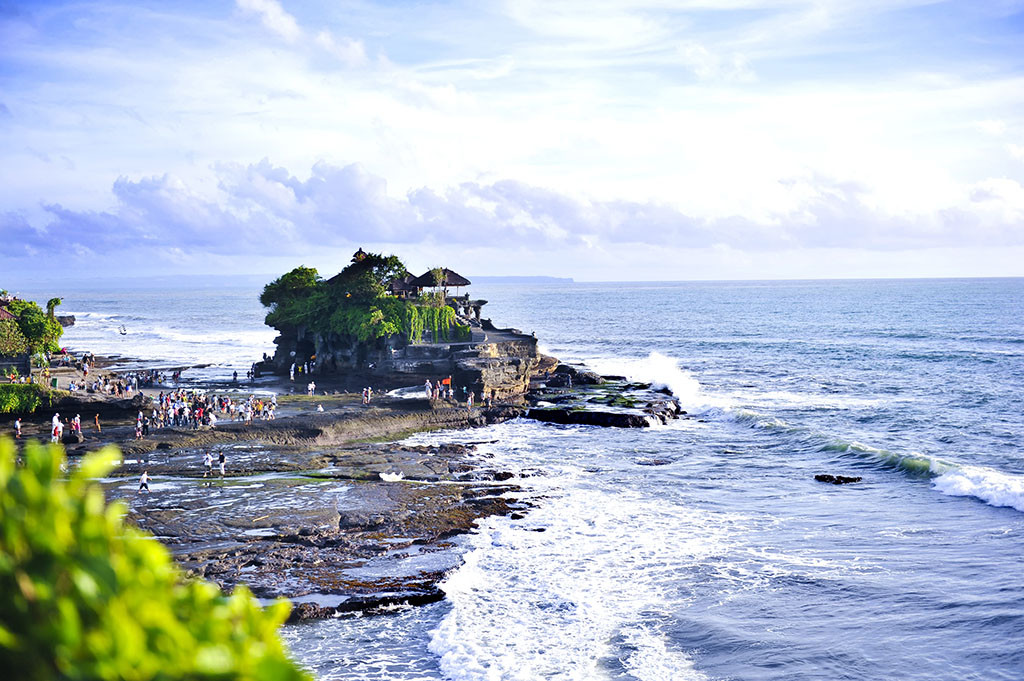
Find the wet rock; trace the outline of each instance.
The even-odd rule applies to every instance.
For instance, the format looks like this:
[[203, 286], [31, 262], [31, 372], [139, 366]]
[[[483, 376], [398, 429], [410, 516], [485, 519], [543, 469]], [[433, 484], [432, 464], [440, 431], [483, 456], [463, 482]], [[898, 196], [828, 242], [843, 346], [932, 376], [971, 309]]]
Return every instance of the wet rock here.
[[854, 483], [862, 481], [862, 477], [857, 477], [841, 476], [826, 474], [818, 474], [813, 477], [817, 481], [837, 485]]
[[555, 379], [559, 376], [570, 376], [573, 386], [582, 385], [598, 385], [604, 382], [604, 379], [597, 373], [587, 369], [566, 364], [561, 364], [554, 370], [554, 374], [547, 384], [552, 385], [551, 380]]
[[79, 444], [84, 442], [85, 438], [81, 433], [72, 431], [67, 431], [62, 434], [61, 442], [66, 445]]
[[592, 410], [553, 408], [549, 409], [533, 408], [527, 411], [526, 417], [538, 421], [561, 424], [586, 425], [625, 428], [636, 428], [649, 427], [651, 424], [646, 415], [640, 414]]
[[295, 604], [289, 615], [288, 622], [294, 622], [315, 619], [322, 619], [334, 616], [337, 612], [336, 608], [318, 605], [313, 603], [304, 602]]

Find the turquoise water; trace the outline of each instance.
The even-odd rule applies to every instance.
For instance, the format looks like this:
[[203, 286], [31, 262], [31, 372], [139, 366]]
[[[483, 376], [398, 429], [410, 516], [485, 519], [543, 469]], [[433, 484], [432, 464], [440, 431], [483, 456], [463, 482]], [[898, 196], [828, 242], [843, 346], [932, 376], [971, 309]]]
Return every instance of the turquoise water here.
[[[696, 418], [640, 432], [513, 422], [473, 432], [420, 435], [415, 440], [496, 440], [483, 446], [498, 468], [546, 472], [526, 479], [524, 493], [538, 504], [523, 521], [491, 517], [462, 542], [465, 564], [448, 577], [446, 602], [380, 617], [338, 620], [288, 627], [287, 635], [297, 655], [326, 679], [1022, 679], [1024, 671], [1024, 279], [999, 280], [594, 284], [473, 287], [497, 323], [536, 332], [549, 353], [599, 369], [668, 385]], [[224, 355], [258, 352], [255, 334], [233, 346], [229, 332], [261, 333], [258, 305], [246, 319], [235, 312], [226, 331], [218, 296], [212, 295], [187, 318], [178, 316], [167, 332], [187, 335], [222, 334]], [[84, 298], [78, 302], [110, 323], [133, 308], [124, 293], [111, 293], [107, 307]], [[863, 476], [863, 483], [838, 487], [814, 482], [817, 473]], [[165, 294], [164, 303], [174, 310], [175, 295]]]

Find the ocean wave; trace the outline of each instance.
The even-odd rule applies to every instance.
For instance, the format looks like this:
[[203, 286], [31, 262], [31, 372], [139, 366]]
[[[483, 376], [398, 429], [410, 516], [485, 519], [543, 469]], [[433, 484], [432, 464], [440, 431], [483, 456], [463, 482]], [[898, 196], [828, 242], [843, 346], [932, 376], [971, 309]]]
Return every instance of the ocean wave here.
[[963, 465], [944, 472], [933, 481], [934, 488], [943, 493], [952, 496], [971, 496], [979, 499], [992, 506], [1013, 508], [1024, 513], [1024, 476], [1010, 474], [983, 467]]
[[1013, 508], [1024, 513], [1024, 476], [1014, 475], [990, 468], [946, 461], [917, 452], [898, 452], [852, 440], [828, 436], [808, 428], [791, 424], [781, 419], [745, 409], [715, 411], [721, 418], [753, 427], [800, 437], [801, 446], [818, 442], [816, 447], [819, 452], [851, 457], [872, 465], [905, 473], [913, 477], [930, 479], [934, 488], [941, 493], [953, 496], [972, 496], [992, 506]]
[[646, 358], [602, 358], [590, 359], [586, 362], [602, 375], [623, 375], [634, 381], [649, 383], [655, 388], [668, 388], [684, 408], [694, 410], [712, 406], [723, 406], [722, 401], [704, 393], [698, 380], [688, 371], [679, 367], [679, 360], [655, 351], [650, 353]]
[[[578, 470], [552, 474], [531, 482], [543, 499], [521, 523], [493, 517], [480, 522], [478, 532], [463, 539], [468, 550], [462, 565], [441, 583], [452, 608], [433, 633], [428, 649], [437, 656], [444, 677], [463, 681], [505, 678], [599, 678], [605, 661], [616, 660], [632, 677], [657, 681], [672, 679], [704, 679], [684, 652], [670, 648], [668, 636], [657, 629], [657, 612], [673, 604], [680, 570], [693, 569], [724, 550], [731, 530], [723, 515], [675, 507], [641, 490], [599, 489], [589, 486], [587, 474]], [[497, 455], [530, 464], [510, 449], [512, 439], [505, 437]], [[496, 431], [508, 434], [515, 426], [505, 426]]]

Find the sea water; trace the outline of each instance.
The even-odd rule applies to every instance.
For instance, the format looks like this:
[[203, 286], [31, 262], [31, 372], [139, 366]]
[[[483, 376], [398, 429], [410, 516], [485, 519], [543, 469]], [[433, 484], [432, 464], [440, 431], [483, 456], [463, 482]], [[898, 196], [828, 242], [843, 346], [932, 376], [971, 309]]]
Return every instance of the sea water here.
[[[483, 316], [537, 335], [546, 352], [593, 368], [670, 387], [694, 418], [640, 431], [513, 421], [476, 431], [417, 434], [414, 442], [479, 441], [495, 467], [528, 474], [518, 495], [535, 504], [525, 518], [489, 517], [461, 541], [462, 564], [445, 579], [446, 601], [378, 616], [336, 619], [287, 627], [285, 634], [296, 656], [322, 679], [945, 679], [1024, 680], [1024, 279], [882, 281], [504, 285], [474, 287], [473, 295], [490, 300]], [[68, 345], [86, 341], [99, 354], [117, 325], [155, 335], [147, 345], [126, 344], [123, 354], [214, 362], [213, 372], [246, 365], [270, 348], [254, 289], [159, 293], [159, 312], [140, 310], [130, 292], [113, 290], [66, 301], [64, 308], [106, 324], [104, 333], [87, 323], [68, 330]], [[817, 473], [861, 476], [860, 483], [836, 487], [813, 480]]]

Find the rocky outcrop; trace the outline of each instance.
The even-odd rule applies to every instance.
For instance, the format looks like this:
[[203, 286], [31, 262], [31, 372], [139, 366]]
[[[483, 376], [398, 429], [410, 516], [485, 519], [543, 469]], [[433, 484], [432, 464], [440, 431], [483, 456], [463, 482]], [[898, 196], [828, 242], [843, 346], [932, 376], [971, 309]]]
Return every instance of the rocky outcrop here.
[[474, 392], [478, 401], [488, 398], [498, 401], [519, 401], [529, 389], [531, 380], [542, 364], [536, 338], [513, 329], [497, 329], [488, 323], [487, 331], [473, 330], [471, 341], [428, 343], [407, 345], [398, 338], [382, 339], [368, 343], [347, 343], [337, 338], [298, 331], [294, 337], [277, 338], [278, 348], [273, 360], [259, 364], [262, 370], [286, 374], [294, 357], [316, 355], [314, 373], [349, 376], [353, 383], [348, 389], [358, 390], [360, 384], [372, 383], [389, 389], [412, 386], [452, 376], [459, 400], [464, 398], [463, 388]]
[[630, 428], [650, 427], [651, 422], [645, 414], [562, 408], [534, 408], [527, 411], [526, 417], [535, 420], [552, 423], [563, 424], [589, 425], [609, 427]]
[[860, 482], [863, 478], [859, 477], [840, 476], [828, 474], [818, 474], [813, 477], [817, 481], [837, 485]]
[[598, 385], [604, 382], [604, 379], [597, 373], [582, 367], [566, 364], [559, 364], [554, 370], [553, 374], [546, 379], [546, 384], [550, 387], [568, 387], [588, 385]]

